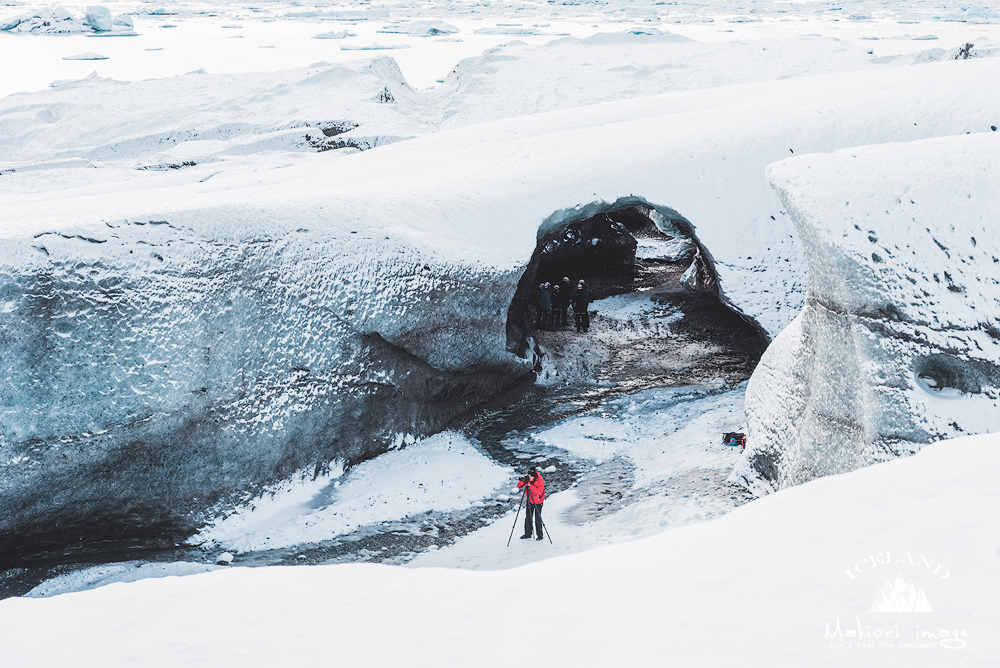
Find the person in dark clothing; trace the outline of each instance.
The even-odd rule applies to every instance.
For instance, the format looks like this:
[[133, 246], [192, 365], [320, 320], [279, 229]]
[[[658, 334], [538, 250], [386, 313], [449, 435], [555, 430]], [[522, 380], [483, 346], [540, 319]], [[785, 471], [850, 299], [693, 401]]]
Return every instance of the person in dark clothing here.
[[573, 299], [573, 306], [575, 318], [576, 332], [588, 332], [590, 323], [589, 304], [593, 301], [588, 287], [583, 279], [578, 282], [576, 292]]
[[540, 292], [538, 310], [537, 329], [541, 330], [548, 329], [550, 324], [552, 303], [550, 294], [548, 289], [549, 285], [547, 282], [540, 285]]
[[527, 503], [525, 519], [525, 532], [521, 539], [532, 539], [532, 522], [534, 518], [534, 531], [536, 540], [543, 540], [544, 535], [541, 515], [545, 494], [545, 487], [544, 480], [537, 470], [532, 469], [518, 481], [518, 489], [523, 489], [527, 484], [526, 497]]
[[572, 298], [572, 290], [570, 281], [568, 277], [564, 277], [560, 285], [563, 301], [560, 314], [561, 322], [562, 326], [568, 326], [568, 311]]
[[552, 329], [559, 329], [562, 324], [561, 319], [561, 314], [566, 302], [565, 296], [561, 289], [561, 287], [558, 283], [552, 286], [551, 298], [552, 306]]

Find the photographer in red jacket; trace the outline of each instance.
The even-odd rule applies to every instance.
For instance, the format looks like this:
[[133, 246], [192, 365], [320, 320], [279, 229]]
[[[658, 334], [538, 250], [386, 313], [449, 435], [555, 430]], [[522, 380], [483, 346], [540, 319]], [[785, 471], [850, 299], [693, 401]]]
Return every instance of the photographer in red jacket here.
[[535, 536], [536, 540], [543, 540], [543, 527], [541, 515], [545, 494], [545, 485], [544, 480], [537, 470], [532, 469], [524, 476], [520, 478], [517, 486], [519, 490], [526, 486], [527, 503], [525, 519], [525, 532], [521, 539], [532, 539], [532, 517], [534, 517]]

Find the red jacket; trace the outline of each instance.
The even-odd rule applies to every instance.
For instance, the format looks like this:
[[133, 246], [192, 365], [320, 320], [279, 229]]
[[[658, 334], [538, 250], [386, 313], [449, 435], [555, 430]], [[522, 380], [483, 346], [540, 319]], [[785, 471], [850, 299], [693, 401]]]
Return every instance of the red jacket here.
[[[544, 502], [545, 494], [545, 485], [543, 477], [539, 474], [536, 473], [536, 479], [528, 485], [528, 503], [541, 504]], [[518, 489], [523, 488], [525, 484], [523, 481], [519, 481], [517, 485]]]

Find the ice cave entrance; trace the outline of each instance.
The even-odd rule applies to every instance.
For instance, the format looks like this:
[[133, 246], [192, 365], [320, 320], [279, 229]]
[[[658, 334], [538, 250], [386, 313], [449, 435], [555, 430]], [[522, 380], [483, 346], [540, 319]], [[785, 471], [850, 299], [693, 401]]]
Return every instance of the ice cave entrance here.
[[[521, 278], [508, 312], [507, 343], [509, 351], [536, 361], [536, 370], [560, 376], [564, 382], [600, 380], [641, 385], [674, 385], [721, 377], [732, 385], [749, 377], [769, 342], [766, 332], [751, 318], [731, 307], [721, 295], [712, 257], [696, 236], [692, 224], [675, 210], [649, 203], [639, 197], [628, 197], [611, 204], [602, 202], [553, 214], [540, 225], [536, 248]], [[539, 331], [536, 323], [541, 282], [560, 283], [565, 276], [574, 287], [580, 278], [585, 279], [593, 295], [591, 332], [582, 335], [575, 332], [571, 308], [567, 326]]]

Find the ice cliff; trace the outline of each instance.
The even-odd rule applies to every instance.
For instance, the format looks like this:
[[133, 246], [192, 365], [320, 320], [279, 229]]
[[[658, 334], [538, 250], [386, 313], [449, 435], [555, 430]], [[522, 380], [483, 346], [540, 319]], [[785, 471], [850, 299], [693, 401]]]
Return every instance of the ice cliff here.
[[856, 148], [786, 160], [770, 167], [767, 173], [794, 223], [808, 260], [807, 295], [802, 313], [774, 340], [751, 379], [747, 394], [750, 445], [732, 478], [761, 493], [911, 452], [930, 442], [959, 435], [1000, 431], [1000, 238], [997, 225], [1000, 208], [1000, 135], [989, 132], [908, 143]]

